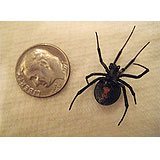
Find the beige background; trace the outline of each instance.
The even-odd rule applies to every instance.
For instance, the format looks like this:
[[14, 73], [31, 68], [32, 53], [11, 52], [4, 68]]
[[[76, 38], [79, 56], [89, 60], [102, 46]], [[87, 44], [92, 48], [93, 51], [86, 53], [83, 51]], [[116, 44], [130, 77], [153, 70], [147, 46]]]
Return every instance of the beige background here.
[[[159, 66], [160, 60], [160, 22], [0, 22], [0, 136], [160, 136], [160, 84], [160, 80], [159, 76], [160, 70]], [[151, 43], [141, 54], [137, 59], [136, 62], [147, 66], [150, 70], [149, 74], [145, 75], [141, 80], [125, 79], [129, 84], [131, 84], [136, 92], [138, 104], [135, 106], [129, 91], [127, 91], [130, 105], [128, 113], [120, 127], [116, 126], [124, 112], [124, 107], [123, 96], [114, 104], [105, 108], [100, 106], [95, 100], [93, 95], [94, 85], [87, 90], [83, 95], [79, 96], [73, 107], [71, 112], [67, 111], [73, 97], [80, 88], [86, 85], [85, 76], [92, 72], [105, 72], [99, 63], [96, 48], [95, 36], [94, 32], [98, 31], [104, 60], [108, 64], [113, 61], [117, 53], [131, 31], [135, 24], [137, 27], [129, 43], [125, 49], [118, 63], [123, 66], [130, 60], [145, 43], [151, 40]], [[17, 84], [15, 77], [15, 67], [17, 60], [24, 50], [38, 43], [51, 43], [61, 48], [68, 56], [71, 66], [71, 74], [68, 83], [62, 91], [54, 96], [42, 99], [32, 97], [23, 92]], [[127, 73], [139, 73], [144, 70], [132, 65], [127, 71]]]

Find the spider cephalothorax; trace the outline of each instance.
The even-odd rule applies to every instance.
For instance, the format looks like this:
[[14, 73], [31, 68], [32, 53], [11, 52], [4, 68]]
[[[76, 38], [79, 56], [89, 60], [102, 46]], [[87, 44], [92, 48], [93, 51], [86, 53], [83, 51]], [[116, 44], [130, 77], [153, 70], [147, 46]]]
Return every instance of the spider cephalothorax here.
[[[86, 76], [86, 79], [87, 85], [78, 91], [76, 95], [70, 105], [69, 109], [70, 111], [74, 102], [77, 97], [78, 96], [83, 93], [86, 89], [92, 85], [97, 82], [97, 83], [94, 90], [94, 95], [97, 102], [102, 105], [110, 105], [116, 102], [120, 96], [121, 94], [121, 88], [124, 96], [125, 108], [125, 109], [124, 113], [118, 124], [119, 125], [120, 125], [124, 118], [127, 112], [129, 104], [128, 105], [128, 100], [126, 92], [126, 87], [129, 89], [134, 99], [135, 105], [136, 103], [136, 98], [135, 93], [133, 89], [128, 83], [121, 79], [121, 78], [126, 77], [135, 79], [139, 79], [140, 78], [148, 72], [149, 72], [149, 69], [144, 66], [140, 64], [134, 63], [137, 57], [142, 51], [150, 42], [146, 43], [136, 55], [133, 59], [131, 59], [127, 65], [123, 68], [120, 68], [120, 66], [116, 64], [116, 63], [120, 56], [124, 48], [128, 42], [132, 35], [135, 28], [135, 25], [125, 43], [122, 47], [120, 51], [118, 53], [113, 63], [110, 63], [109, 67], [104, 63], [101, 55], [101, 51], [99, 45], [98, 35], [96, 31], [97, 49], [98, 53], [100, 62], [101, 64], [104, 68], [106, 72], [104, 73], [92, 73]], [[124, 73], [125, 71], [131, 64], [137, 65], [145, 69], [142, 73], [138, 75], [126, 74]], [[100, 76], [98, 77], [90, 82], [89, 83], [88, 79], [93, 76]]]

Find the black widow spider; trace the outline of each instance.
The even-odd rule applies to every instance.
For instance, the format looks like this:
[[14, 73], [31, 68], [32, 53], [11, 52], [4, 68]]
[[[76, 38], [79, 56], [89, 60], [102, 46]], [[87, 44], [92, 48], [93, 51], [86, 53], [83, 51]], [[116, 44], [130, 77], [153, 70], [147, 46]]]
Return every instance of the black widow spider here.
[[[146, 43], [142, 48], [136, 55], [133, 59], [131, 59], [127, 65], [123, 68], [120, 69], [120, 66], [116, 64], [123, 50], [134, 32], [135, 26], [134, 26], [130, 34], [125, 43], [120, 50], [117, 55], [113, 63], [110, 63], [109, 68], [107, 66], [103, 61], [101, 54], [101, 50], [99, 46], [99, 41], [97, 32], [95, 32], [96, 36], [97, 44], [97, 49], [99, 57], [99, 60], [101, 64], [104, 68], [106, 72], [107, 73], [92, 73], [86, 76], [87, 85], [78, 91], [70, 105], [69, 110], [71, 110], [73, 104], [76, 98], [81, 94], [88, 88], [95, 83], [98, 82], [95, 87], [94, 92], [94, 94], [96, 101], [102, 105], [110, 105], [116, 102], [120, 96], [121, 92], [121, 87], [123, 92], [125, 105], [125, 110], [122, 117], [119, 122], [118, 125], [119, 126], [123, 120], [127, 112], [129, 106], [126, 91], [126, 87], [129, 89], [134, 99], [135, 104], [137, 103], [135, 93], [133, 89], [128, 83], [121, 79], [119, 78], [126, 77], [136, 79], [138, 79], [145, 75], [148, 71], [149, 73], [149, 69], [142, 65], [141, 64], [133, 63], [136, 59], [138, 56], [150, 42]], [[123, 72], [132, 64], [137, 65], [145, 69], [145, 71], [138, 75], [126, 74]], [[89, 83], [88, 79], [93, 76], [101, 76], [97, 78], [90, 82]]]

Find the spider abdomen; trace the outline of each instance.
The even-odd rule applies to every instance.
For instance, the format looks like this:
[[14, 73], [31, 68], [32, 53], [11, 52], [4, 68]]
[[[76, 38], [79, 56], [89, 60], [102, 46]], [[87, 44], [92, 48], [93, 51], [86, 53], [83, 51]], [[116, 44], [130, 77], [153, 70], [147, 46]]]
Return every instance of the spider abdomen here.
[[110, 105], [116, 102], [120, 96], [121, 92], [121, 87], [117, 84], [110, 84], [104, 80], [100, 80], [96, 85], [95, 87], [94, 94], [96, 101], [102, 105]]

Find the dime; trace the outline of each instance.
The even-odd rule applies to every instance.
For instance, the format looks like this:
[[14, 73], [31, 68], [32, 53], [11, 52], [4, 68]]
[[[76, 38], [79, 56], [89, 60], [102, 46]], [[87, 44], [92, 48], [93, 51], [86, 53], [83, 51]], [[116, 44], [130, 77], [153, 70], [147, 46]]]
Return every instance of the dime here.
[[18, 84], [23, 91], [32, 96], [39, 97], [47, 97], [55, 94], [61, 90], [64, 87], [68, 80], [70, 72], [70, 66], [69, 61], [65, 53], [59, 48], [53, 45], [47, 44], [38, 44], [28, 49], [22, 54], [18, 60], [15, 73]]

